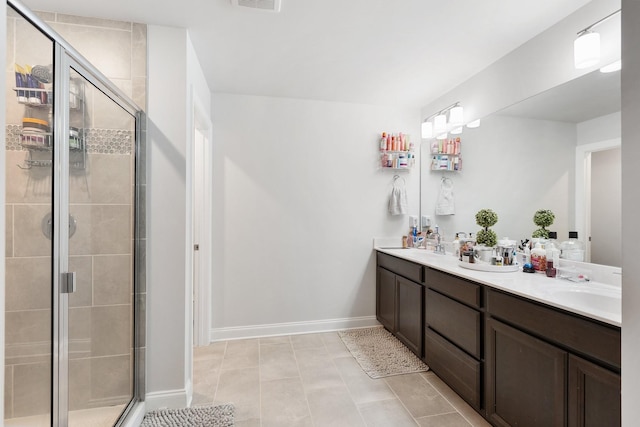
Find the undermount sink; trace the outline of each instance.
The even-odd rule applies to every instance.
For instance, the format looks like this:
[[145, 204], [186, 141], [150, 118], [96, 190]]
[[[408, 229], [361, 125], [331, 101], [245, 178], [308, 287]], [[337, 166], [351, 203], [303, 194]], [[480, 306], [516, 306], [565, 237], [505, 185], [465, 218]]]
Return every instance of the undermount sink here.
[[551, 292], [550, 295], [554, 301], [572, 306], [577, 304], [609, 313], [620, 313], [621, 309], [621, 295], [619, 290], [604, 288], [594, 288], [587, 285], [582, 287], [573, 287], [569, 289], [558, 289]]

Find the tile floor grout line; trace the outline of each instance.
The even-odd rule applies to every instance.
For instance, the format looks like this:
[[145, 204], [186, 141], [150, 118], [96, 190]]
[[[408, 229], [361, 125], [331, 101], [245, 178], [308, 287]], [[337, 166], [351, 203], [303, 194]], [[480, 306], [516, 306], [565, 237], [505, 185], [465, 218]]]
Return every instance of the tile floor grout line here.
[[409, 410], [393, 388], [387, 381], [388, 380], [386, 379], [390, 377], [382, 377], [384, 378], [381, 378], [385, 383], [387, 386], [396, 397], [396, 399], [410, 416], [417, 426], [420, 426], [420, 424], [417, 420]]
[[[352, 393], [344, 377], [338, 368], [335, 362], [336, 358], [330, 355], [328, 350], [326, 346], [326, 343], [323, 337], [321, 337], [323, 344], [328, 355], [330, 356], [331, 362], [336, 370], [346, 388], [351, 400], [355, 407], [364, 425], [368, 427], [368, 424], [357, 403], [356, 403]], [[338, 332], [334, 332], [337, 336], [341, 339]], [[350, 356], [353, 357], [353, 355]]]
[[260, 427], [262, 427], [263, 416], [262, 415], [262, 385], [261, 368], [262, 364], [261, 353], [262, 346], [261, 339], [258, 339], [258, 378], [259, 386], [258, 390], [259, 410], [259, 423]]
[[303, 392], [308, 411], [312, 426], [315, 427], [315, 423], [314, 418], [312, 414], [309, 402], [302, 377], [299, 365], [298, 358], [291, 339], [292, 335], [288, 335], [289, 341], [298, 372], [298, 376], [301, 384], [303, 388]]
[[222, 374], [223, 369], [222, 369], [228, 346], [228, 341], [224, 341], [224, 351], [222, 356], [222, 360], [218, 369], [216, 385], [215, 390], [213, 394], [213, 399], [211, 405], [215, 405], [217, 394], [219, 388], [220, 382], [221, 372]]
[[[436, 387], [427, 379], [425, 375], [421, 375], [422, 378], [452, 407], [469, 425], [469, 427], [473, 427], [474, 425], [450, 400], [439, 391], [437, 387]], [[429, 371], [431, 372], [435, 375], [437, 376], [434, 371]]]

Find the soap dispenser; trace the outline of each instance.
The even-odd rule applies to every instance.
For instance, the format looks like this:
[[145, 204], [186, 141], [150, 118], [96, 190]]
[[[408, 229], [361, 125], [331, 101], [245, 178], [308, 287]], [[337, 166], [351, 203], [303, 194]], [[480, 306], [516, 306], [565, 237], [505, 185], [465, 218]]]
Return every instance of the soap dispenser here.
[[536, 242], [534, 249], [531, 250], [531, 262], [535, 271], [539, 273], [543, 273], [546, 272], [547, 265], [546, 260], [546, 251], [540, 242]]

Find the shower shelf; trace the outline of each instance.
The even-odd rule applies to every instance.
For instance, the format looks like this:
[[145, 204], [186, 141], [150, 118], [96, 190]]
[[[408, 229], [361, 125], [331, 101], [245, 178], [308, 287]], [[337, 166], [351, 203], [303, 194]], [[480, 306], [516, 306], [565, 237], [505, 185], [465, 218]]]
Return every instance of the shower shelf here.
[[[27, 105], [33, 107], [46, 108], [50, 108], [52, 105], [53, 97], [53, 93], [51, 89], [31, 88], [16, 87], [12, 89], [16, 92], [17, 100], [19, 104]], [[44, 93], [46, 99], [44, 103], [43, 103], [41, 98]], [[30, 101], [30, 97], [31, 99], [35, 98], [39, 101]], [[25, 94], [23, 95], [19, 94], [22, 92]]]

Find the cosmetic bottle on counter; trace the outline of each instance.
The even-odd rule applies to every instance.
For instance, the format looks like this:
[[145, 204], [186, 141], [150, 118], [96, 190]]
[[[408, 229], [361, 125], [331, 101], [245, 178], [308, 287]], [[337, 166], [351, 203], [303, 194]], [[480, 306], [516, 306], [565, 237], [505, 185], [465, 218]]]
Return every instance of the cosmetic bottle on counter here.
[[540, 242], [537, 242], [535, 246], [531, 251], [531, 262], [535, 271], [537, 272], [544, 273], [547, 267], [546, 256], [546, 251]]

